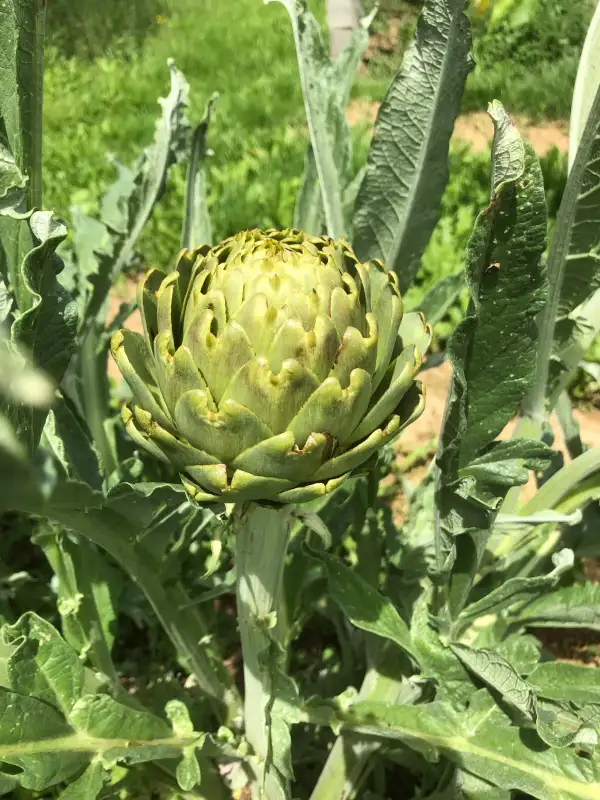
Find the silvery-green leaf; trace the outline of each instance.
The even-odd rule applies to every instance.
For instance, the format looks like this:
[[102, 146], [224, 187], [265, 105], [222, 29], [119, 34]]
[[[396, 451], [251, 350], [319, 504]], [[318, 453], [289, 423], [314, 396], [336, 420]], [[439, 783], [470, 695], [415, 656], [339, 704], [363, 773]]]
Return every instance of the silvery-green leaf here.
[[97, 452], [88, 432], [83, 426], [80, 420], [66, 399], [62, 395], [57, 397], [54, 406], [47, 417], [42, 438], [42, 446], [54, 455], [63, 467], [67, 477], [86, 482], [94, 489], [101, 490], [102, 480]]
[[534, 720], [534, 694], [532, 686], [524, 680], [504, 656], [496, 651], [486, 648], [472, 648], [464, 644], [456, 643], [451, 646], [453, 651], [467, 669], [491, 688], [498, 692], [509, 705], [514, 708], [530, 721]]
[[411, 642], [409, 629], [390, 600], [382, 595], [355, 572], [347, 566], [337, 557], [325, 552], [309, 549], [310, 555], [321, 562], [325, 566], [329, 584], [329, 595], [353, 624], [362, 629], [391, 640], [416, 659], [418, 658], [414, 647]]
[[517, 131], [498, 102], [489, 107], [496, 128], [492, 154], [493, 178], [491, 204], [480, 213], [467, 248], [466, 278], [472, 301], [466, 318], [457, 328], [448, 347], [453, 372], [438, 455], [439, 479], [437, 502], [439, 516], [438, 539], [438, 570], [447, 570], [455, 562], [451, 583], [451, 613], [458, 613], [464, 605], [498, 506], [512, 483], [521, 483], [548, 449], [538, 448], [533, 441], [494, 442], [515, 411], [532, 382], [537, 350], [535, 318], [544, 304], [547, 283], [541, 257], [545, 247], [547, 214], [540, 165], [531, 147], [519, 139]]
[[550, 289], [546, 306], [539, 322], [540, 338], [535, 381], [523, 404], [522, 411], [528, 435], [540, 436], [547, 407], [552, 408], [561, 392], [567, 386], [570, 375], [584, 355], [585, 350], [599, 328], [600, 286], [600, 260], [597, 255], [600, 244], [600, 181], [597, 170], [597, 163], [600, 156], [600, 89], [598, 89], [588, 117], [579, 148], [567, 181], [553, 234], [547, 261], [547, 267]]
[[[368, 43], [368, 29], [373, 18], [372, 14], [360, 22], [359, 26], [353, 31], [349, 44], [332, 63], [327, 56], [322, 40], [318, 39], [317, 32], [314, 28], [313, 45], [319, 53], [319, 57], [314, 59], [311, 67], [319, 73], [322, 102], [327, 106], [323, 120], [329, 129], [336, 169], [339, 177], [346, 231], [350, 230], [353, 208], [359, 186], [356, 180], [351, 180], [351, 166], [352, 144], [350, 131], [344, 115], [353, 81], [360, 62], [360, 58]], [[306, 153], [303, 180], [294, 211], [294, 227], [320, 236], [325, 230], [325, 219], [322, 193], [313, 142], [310, 142]]]
[[[16, 298], [21, 315], [12, 323], [11, 340], [29, 353], [34, 364], [58, 384], [62, 378], [75, 348], [75, 334], [77, 323], [77, 315], [74, 303], [56, 279], [56, 273], [60, 264], [55, 250], [66, 236], [66, 225], [51, 212], [34, 212], [28, 221], [34, 242], [32, 249], [26, 255], [20, 268], [22, 279], [21, 296]], [[45, 412], [32, 410], [23, 406], [12, 405], [8, 413], [17, 433], [32, 451], [38, 443], [45, 418]]]
[[526, 577], [526, 576], [510, 578], [478, 600], [467, 606], [460, 615], [460, 621], [473, 620], [486, 614], [497, 613], [501, 610], [517, 603], [539, 595], [541, 590], [554, 587], [562, 575], [573, 567], [574, 560], [573, 551], [565, 549], [556, 554], [552, 571], [545, 575]]
[[544, 595], [527, 603], [515, 613], [515, 617], [522, 623], [531, 627], [576, 628], [588, 628], [592, 630], [600, 630], [600, 585], [589, 582], [575, 584]]
[[421, 13], [413, 41], [406, 52], [401, 69], [392, 82], [378, 113], [373, 140], [369, 151], [365, 176], [358, 194], [353, 224], [355, 249], [360, 260], [379, 259], [398, 274], [402, 293], [410, 286], [416, 274], [421, 258], [438, 218], [440, 201], [448, 179], [447, 157], [449, 144], [467, 76], [472, 66], [470, 25], [465, 12], [466, 0], [427, 0]]
[[214, 93], [207, 103], [202, 120], [195, 129], [192, 139], [192, 145], [186, 182], [186, 196], [182, 237], [182, 247], [191, 250], [202, 244], [212, 244], [212, 226], [207, 204], [207, 198], [205, 161], [208, 154], [207, 139], [208, 131], [214, 107], [219, 97], [218, 93]]
[[[345, 234], [345, 225], [342, 200], [342, 171], [339, 164], [344, 162], [344, 149], [336, 139], [345, 124], [340, 106], [332, 100], [332, 83], [324, 78], [331, 69], [329, 56], [325, 46], [319, 24], [309, 11], [306, 0], [265, 0], [265, 2], [280, 2], [288, 11], [292, 25], [302, 88], [314, 162], [314, 171], [309, 155], [307, 165], [307, 180], [314, 187], [314, 172], [318, 178], [327, 233], [334, 238], [339, 238]], [[315, 204], [301, 198], [300, 203], [313, 208]], [[303, 210], [295, 216], [299, 222], [299, 216], [310, 216]], [[315, 220], [315, 214], [311, 212], [310, 217]], [[306, 190], [310, 190], [307, 182]]]
[[171, 81], [170, 91], [167, 97], [159, 99], [162, 113], [156, 124], [154, 140], [145, 150], [132, 169], [119, 165], [119, 179], [109, 190], [102, 201], [101, 216], [103, 222], [113, 235], [112, 257], [101, 261], [101, 267], [94, 281], [94, 287], [86, 312], [86, 319], [90, 322], [95, 319], [102, 308], [109, 290], [123, 270], [133, 259], [137, 241], [163, 192], [168, 169], [183, 156], [189, 132], [189, 124], [186, 117], [189, 91], [188, 84], [173, 62], [169, 61]]
[[50, 529], [38, 532], [35, 541], [43, 550], [57, 577], [58, 587], [57, 607], [61, 618], [63, 635], [66, 641], [79, 655], [82, 660], [88, 659], [95, 669], [113, 681], [113, 686], [119, 687], [119, 680], [111, 658], [111, 649], [114, 642], [117, 617], [117, 601], [122, 588], [122, 574], [110, 565], [103, 554], [89, 542], [79, 537]]
[[25, 210], [41, 206], [42, 103], [43, 89], [44, 37], [46, 4], [40, 0], [5, 0], [0, 7], [0, 38], [2, 42], [2, 80], [0, 88], [0, 113], [6, 137], [4, 145], [8, 147], [14, 163], [19, 172], [28, 179]]
[[414, 706], [408, 705], [403, 706], [368, 702], [354, 704], [346, 715], [347, 729], [401, 741], [408, 747], [420, 749], [428, 745], [462, 768], [498, 787], [531, 796], [540, 800], [594, 800], [600, 792], [600, 769], [595, 758], [588, 759], [569, 748], [531, 747], [520, 729], [511, 725], [508, 719], [488, 696], [476, 693], [468, 709], [456, 713], [449, 705], [436, 702]]
[[547, 661], [539, 664], [529, 677], [529, 682], [535, 686], [538, 694], [547, 699], [565, 702], [570, 702], [580, 705], [600, 703], [600, 675], [596, 669], [573, 663], [561, 661]]
[[571, 170], [596, 93], [600, 85], [600, 6], [597, 6], [586, 36], [577, 72], [571, 107], [569, 135], [569, 168]]
[[573, 459], [580, 455], [584, 452], [584, 448], [580, 434], [580, 427], [573, 413], [573, 408], [570, 396], [566, 390], [560, 393], [557, 400], [555, 408], [557, 418], [564, 436], [566, 445], [570, 458]]

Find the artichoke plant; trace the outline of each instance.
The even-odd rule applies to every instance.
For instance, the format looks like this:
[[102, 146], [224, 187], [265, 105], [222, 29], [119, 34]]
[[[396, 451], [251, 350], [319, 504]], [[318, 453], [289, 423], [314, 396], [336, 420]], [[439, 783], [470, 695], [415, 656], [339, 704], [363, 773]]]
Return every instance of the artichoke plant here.
[[111, 345], [114, 358], [134, 397], [122, 411], [128, 434], [141, 447], [177, 468], [189, 493], [195, 500], [236, 502], [250, 500], [290, 503], [308, 501], [331, 491], [418, 416], [424, 408], [424, 389], [415, 379], [430, 340], [430, 328], [419, 313], [404, 314], [396, 277], [378, 262], [360, 263], [347, 243], [291, 230], [244, 231], [211, 248], [206, 246], [180, 254], [175, 270], [167, 274], [153, 268], [137, 288], [144, 335], [125, 329], [114, 334]]

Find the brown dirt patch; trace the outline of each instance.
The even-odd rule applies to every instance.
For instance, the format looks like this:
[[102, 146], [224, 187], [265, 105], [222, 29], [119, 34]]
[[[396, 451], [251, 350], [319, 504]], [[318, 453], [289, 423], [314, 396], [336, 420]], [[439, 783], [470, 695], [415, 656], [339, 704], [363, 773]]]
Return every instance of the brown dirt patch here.
[[[515, 116], [514, 120], [522, 136], [529, 141], [539, 156], [544, 156], [555, 147], [561, 152], [568, 152], [568, 126], [566, 122], [558, 121], [553, 121], [537, 125], [530, 122], [525, 117]], [[467, 143], [473, 152], [482, 152], [490, 148], [493, 131], [493, 126], [491, 120], [486, 112], [481, 111], [460, 115], [456, 121], [452, 140], [454, 144]], [[380, 103], [364, 98], [358, 98], [351, 101], [346, 113], [346, 119], [351, 126], [361, 123], [374, 124]]]
[[592, 667], [600, 667], [600, 632], [566, 628], [555, 629], [549, 628], [529, 629], [540, 641], [544, 649], [550, 652], [555, 659]]
[[[451, 372], [449, 361], [444, 361], [442, 365], [423, 371], [418, 378], [424, 383], [426, 391], [426, 407], [421, 417], [407, 428], [400, 438], [397, 447], [398, 457], [397, 461], [399, 469], [407, 455], [418, 449], [426, 449], [439, 437]], [[582, 441], [590, 447], [600, 447], [600, 409], [586, 410], [574, 409], [574, 416], [580, 426]], [[554, 447], [562, 452], [568, 462], [563, 434], [554, 414], [550, 420], [555, 436]], [[414, 468], [409, 469], [405, 476], [416, 485], [426, 472], [418, 461]], [[510, 421], [500, 436], [501, 440], [512, 437], [517, 420]], [[530, 482], [523, 490], [523, 499], [530, 497], [535, 491], [535, 481], [532, 475]], [[402, 511], [402, 504], [398, 505], [399, 519]]]
[[[538, 125], [530, 123], [525, 117], [515, 116], [514, 121], [523, 137], [531, 144], [539, 156], [544, 156], [555, 147], [561, 152], [568, 152], [568, 124], [561, 121], [553, 121]], [[493, 131], [493, 125], [487, 113], [482, 111], [460, 115], [456, 121], [454, 132], [454, 139], [468, 143], [474, 152], [486, 151], [489, 147]]]

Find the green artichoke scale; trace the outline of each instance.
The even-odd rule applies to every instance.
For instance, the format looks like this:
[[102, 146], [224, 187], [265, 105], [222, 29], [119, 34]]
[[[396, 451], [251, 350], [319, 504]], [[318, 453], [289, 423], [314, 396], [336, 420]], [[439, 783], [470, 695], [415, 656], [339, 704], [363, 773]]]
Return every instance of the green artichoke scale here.
[[144, 334], [123, 330], [112, 335], [111, 352], [134, 397], [121, 411], [127, 432], [138, 446], [177, 469], [190, 496], [197, 501], [239, 502], [249, 500], [283, 503], [310, 501], [333, 490], [424, 411], [424, 387], [415, 379], [431, 339], [431, 330], [420, 313], [404, 313], [396, 276], [376, 261], [360, 263], [347, 243], [291, 230], [244, 231], [212, 248], [205, 246], [180, 253], [174, 272], [149, 271], [137, 289]]

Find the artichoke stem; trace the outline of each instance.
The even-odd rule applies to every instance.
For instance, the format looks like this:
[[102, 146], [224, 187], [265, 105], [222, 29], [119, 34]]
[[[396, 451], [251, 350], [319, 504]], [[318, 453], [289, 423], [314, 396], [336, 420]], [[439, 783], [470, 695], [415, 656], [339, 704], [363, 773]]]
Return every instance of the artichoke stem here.
[[272, 698], [271, 677], [273, 667], [283, 668], [281, 656], [286, 634], [286, 618], [283, 585], [283, 572], [290, 534], [292, 506], [266, 507], [252, 502], [235, 510], [234, 515], [237, 610], [244, 669], [244, 712], [246, 737], [254, 752], [256, 781], [252, 789], [253, 800], [282, 800], [290, 795], [287, 782], [272, 763], [270, 708]]

